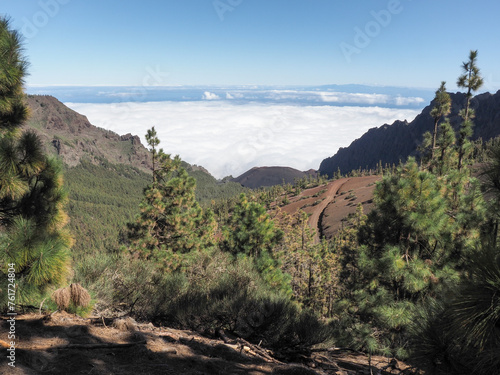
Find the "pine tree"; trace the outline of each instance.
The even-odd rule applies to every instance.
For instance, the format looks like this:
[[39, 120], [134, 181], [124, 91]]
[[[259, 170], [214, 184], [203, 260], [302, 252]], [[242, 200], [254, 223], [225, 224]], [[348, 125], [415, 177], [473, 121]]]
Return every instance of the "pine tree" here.
[[[452, 171], [446, 178], [447, 184], [453, 187], [446, 194], [454, 207], [454, 216], [459, 224], [454, 234], [463, 247], [473, 247], [477, 249], [472, 256], [466, 256], [462, 280], [442, 298], [429, 306], [416, 325], [414, 341], [416, 349], [416, 359], [420, 361], [424, 360], [434, 364], [439, 363], [436, 371], [440, 373], [452, 368], [460, 369], [460, 373], [488, 375], [498, 374], [500, 370], [500, 361], [499, 352], [500, 334], [498, 328], [500, 321], [500, 252], [497, 244], [498, 228], [498, 214], [500, 191], [499, 165], [500, 161], [500, 148], [496, 145], [490, 144], [489, 159], [482, 169], [482, 187], [476, 179], [468, 177], [466, 172]], [[483, 196], [483, 189], [488, 200], [488, 212], [486, 216], [485, 205], [480, 202]], [[482, 237], [479, 245], [479, 233], [469, 230], [473, 227], [482, 229]]]
[[438, 157], [431, 163], [437, 167], [432, 169], [433, 172], [437, 173], [438, 177], [444, 175], [456, 165], [457, 153], [455, 149], [456, 139], [455, 133], [451, 125], [448, 120], [447, 120], [440, 124], [436, 144], [438, 153], [439, 153]]
[[434, 101], [435, 105], [430, 114], [434, 120], [434, 126], [432, 139], [431, 154], [431, 160], [434, 160], [436, 145], [437, 136], [438, 130], [438, 125], [441, 120], [450, 113], [451, 105], [451, 99], [449, 95], [446, 91], [445, 81], [442, 81], [440, 88], [436, 92]]
[[480, 71], [476, 64], [478, 50], [473, 51], [471, 50], [469, 55], [469, 59], [467, 62], [463, 62], [462, 66], [463, 74], [457, 79], [457, 86], [463, 88], [467, 89], [466, 96], [466, 107], [459, 113], [463, 120], [459, 133], [458, 144], [458, 169], [461, 170], [464, 160], [470, 152], [471, 146], [469, 139], [472, 135], [473, 131], [473, 125], [472, 120], [474, 117], [474, 110], [470, 109], [470, 102], [473, 96], [473, 92], [478, 90], [484, 83], [483, 79], [480, 75]]
[[279, 226], [284, 233], [283, 240], [277, 249], [276, 253], [281, 262], [281, 269], [291, 276], [291, 286], [296, 300], [305, 307], [314, 307], [315, 311], [322, 310], [320, 290], [327, 285], [321, 285], [323, 274], [320, 273], [320, 245], [315, 244], [315, 233], [308, 224], [308, 215], [304, 212], [299, 210], [296, 214], [292, 215], [280, 212], [277, 215]]
[[[129, 224], [129, 237], [131, 241], [131, 251], [139, 253], [141, 257], [158, 262], [168, 269], [176, 269], [179, 265], [180, 254], [184, 254], [205, 249], [211, 246], [214, 242], [215, 224], [212, 211], [208, 209], [204, 211], [196, 200], [195, 195], [196, 182], [181, 165], [181, 159], [177, 156], [173, 159], [161, 150], [157, 150], [153, 155], [155, 156], [154, 182], [145, 189], [143, 201], [140, 205], [140, 213], [133, 224]], [[155, 149], [159, 143], [153, 128], [148, 134], [148, 143], [151, 149]]]
[[496, 247], [499, 233], [500, 217], [500, 144], [490, 146], [488, 150], [488, 160], [484, 165], [481, 173], [484, 178], [484, 187], [489, 196], [488, 203], [490, 209], [488, 213], [489, 217], [488, 230], [486, 231], [488, 240], [492, 247]]
[[500, 323], [500, 249], [488, 246], [481, 246], [476, 256], [468, 262], [466, 275], [456, 288], [448, 293], [446, 297], [432, 304], [415, 320], [413, 338], [415, 350], [413, 359], [419, 363], [426, 363], [435, 368], [433, 373], [488, 375], [495, 375], [500, 373], [500, 331], [498, 327]]
[[270, 252], [281, 240], [283, 236], [282, 231], [277, 228], [269, 215], [263, 206], [256, 202], [249, 201], [246, 194], [241, 194], [239, 202], [235, 206], [227, 224], [224, 230], [225, 233], [222, 245], [223, 249], [235, 255], [241, 253], [250, 256], [258, 257], [262, 251]]
[[267, 283], [275, 289], [290, 295], [292, 294], [289, 277], [280, 271], [280, 262], [277, 258], [274, 249], [283, 239], [283, 232], [277, 227], [266, 210], [264, 206], [247, 198], [246, 194], [241, 194], [240, 199], [235, 206], [229, 219], [223, 229], [223, 239], [220, 243], [221, 249], [232, 254], [236, 257], [248, 257], [252, 259], [257, 269]]
[[149, 152], [150, 150], [152, 162], [152, 166], [153, 182], [156, 182], [158, 170], [157, 172], [158, 158], [163, 156], [164, 154], [163, 150], [161, 149], [158, 150], [157, 148], [160, 142], [156, 131], [154, 126], [149, 130], [148, 130], [145, 137], [147, 142], [150, 147]]
[[376, 206], [370, 213], [365, 224], [358, 229], [358, 246], [344, 248], [341, 253], [342, 268], [346, 271], [340, 274], [344, 287], [337, 305], [339, 309], [339, 327], [351, 330], [349, 335], [342, 338], [345, 345], [354, 345], [361, 349], [400, 356], [406, 356], [409, 343], [407, 334], [408, 328], [419, 309], [450, 286], [456, 285], [480, 243], [480, 231], [484, 218], [484, 203], [477, 181], [457, 171], [450, 171], [444, 176], [437, 176], [427, 171], [420, 170], [415, 160], [410, 158], [408, 162], [399, 168], [396, 174], [384, 178], [377, 186], [374, 199]]
[[[67, 198], [63, 187], [62, 170], [60, 163], [44, 154], [41, 142], [36, 134], [29, 131], [22, 133], [20, 129], [29, 114], [24, 99], [23, 82], [27, 67], [27, 63], [23, 56], [19, 33], [9, 28], [9, 20], [2, 18], [0, 22], [0, 246], [0, 274], [1, 279], [0, 289], [4, 291], [8, 264], [14, 264], [18, 289], [18, 303], [32, 302], [51, 287], [55, 287], [65, 281], [69, 272], [69, 250], [72, 244], [72, 238], [65, 229], [68, 219], [63, 209]], [[4, 306], [7, 293], [3, 292], [0, 305]]]

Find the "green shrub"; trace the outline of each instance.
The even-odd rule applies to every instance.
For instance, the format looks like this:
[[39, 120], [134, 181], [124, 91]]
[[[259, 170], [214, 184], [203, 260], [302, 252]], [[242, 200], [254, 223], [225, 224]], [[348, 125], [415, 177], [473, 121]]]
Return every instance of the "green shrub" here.
[[448, 298], [442, 298], [440, 303], [434, 302], [428, 306], [414, 324], [413, 331], [413, 355], [415, 362], [426, 362], [435, 367], [441, 373], [494, 375], [500, 372], [500, 250], [486, 247], [470, 262], [468, 276], [461, 284], [456, 292], [448, 293]]
[[[220, 329], [257, 343], [261, 341], [268, 348], [287, 348], [308, 347], [323, 342], [330, 337], [330, 331], [327, 325], [319, 320], [312, 312], [304, 311], [285, 294], [275, 291], [259, 273], [252, 259], [244, 256], [235, 258], [229, 254], [216, 250], [197, 253], [185, 258], [181, 272], [163, 274], [156, 271], [149, 262], [134, 260], [116, 259], [113, 267], [104, 260], [96, 261], [97, 266], [104, 270], [100, 277], [94, 280], [92, 289], [105, 301], [108, 308], [122, 308], [126, 306], [127, 310], [138, 318], [183, 329], [190, 329], [207, 334], [214, 335]], [[100, 294], [96, 289], [103, 289], [104, 293]]]
[[224, 330], [256, 343], [262, 342], [264, 346], [271, 348], [306, 348], [324, 341], [331, 337], [330, 328], [311, 312], [303, 310], [286, 294], [273, 287], [259, 272], [253, 258], [246, 256], [235, 257], [230, 254], [216, 249], [184, 255], [179, 272], [160, 273], [151, 262], [133, 259], [125, 255], [105, 255], [89, 259], [80, 263], [78, 272], [81, 278], [85, 280], [84, 284], [96, 298], [96, 310], [129, 312], [138, 319], [214, 335], [219, 330]]

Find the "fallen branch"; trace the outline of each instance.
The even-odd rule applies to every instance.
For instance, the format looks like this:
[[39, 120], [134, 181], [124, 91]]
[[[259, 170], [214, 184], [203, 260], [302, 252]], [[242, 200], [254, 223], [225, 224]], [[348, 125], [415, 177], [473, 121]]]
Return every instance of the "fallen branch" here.
[[[327, 351], [333, 354], [338, 353], [340, 353], [346, 351], [354, 353], [360, 355], [366, 355], [366, 354], [360, 351], [349, 348], [330, 348], [326, 350], [326, 352]], [[325, 351], [325, 350], [321, 349], [322, 350], [316, 349], [312, 349], [313, 353], [315, 351]]]
[[228, 337], [226, 333], [221, 329], [220, 328], [217, 332], [218, 336], [227, 344], [234, 344], [238, 341], [236, 339]]
[[61, 350], [68, 349], [115, 349], [126, 348], [131, 347], [137, 345], [141, 345], [146, 344], [146, 340], [142, 341], [122, 344], [110, 343], [106, 343], [84, 344], [69, 344], [65, 346], [56, 348]]
[[260, 357], [266, 361], [268, 362], [281, 363], [280, 361], [268, 354], [267, 350], [264, 349], [260, 347], [250, 343], [242, 338], [238, 338], [236, 341], [240, 346], [240, 354], [242, 350], [244, 350], [255, 356]]

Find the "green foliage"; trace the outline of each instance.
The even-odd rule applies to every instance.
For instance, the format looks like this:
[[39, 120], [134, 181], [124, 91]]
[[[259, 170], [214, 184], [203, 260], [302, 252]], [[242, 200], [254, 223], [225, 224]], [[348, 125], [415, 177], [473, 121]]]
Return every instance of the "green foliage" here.
[[256, 202], [248, 201], [246, 194], [241, 194], [239, 202], [235, 206], [227, 224], [224, 229], [224, 239], [221, 245], [224, 250], [234, 255], [242, 253], [249, 256], [258, 257], [263, 252], [271, 252], [274, 246], [281, 241], [283, 234], [280, 230], [276, 228], [274, 223], [263, 206]]
[[97, 306], [101, 311], [105, 309], [109, 312], [121, 306], [128, 306], [128, 312], [142, 319], [183, 329], [191, 329], [208, 334], [215, 335], [221, 329], [256, 343], [262, 342], [265, 347], [279, 349], [289, 348], [293, 349], [310, 347], [328, 340], [331, 336], [330, 328], [310, 311], [302, 310], [285, 295], [272, 289], [263, 278], [250, 257], [235, 257], [216, 249], [194, 253], [192, 257], [185, 260], [182, 272], [164, 272], [152, 262], [129, 258], [127, 254], [117, 254], [95, 260], [89, 260], [85, 272], [79, 272], [92, 282], [88, 286], [102, 302]]
[[483, 178], [484, 186], [488, 199], [488, 203], [489, 207], [488, 214], [489, 219], [486, 231], [488, 243], [495, 248], [498, 241], [500, 216], [500, 143], [490, 145], [487, 154], [487, 158], [480, 173]]
[[281, 262], [281, 270], [291, 277], [290, 283], [294, 298], [301, 306], [313, 309], [322, 315], [327, 315], [330, 299], [333, 293], [332, 285], [328, 277], [333, 269], [332, 261], [327, 243], [315, 244], [315, 238], [316, 232], [308, 226], [308, 216], [304, 211], [299, 211], [294, 215], [279, 212], [277, 217], [280, 229], [284, 232], [283, 240], [275, 250], [276, 256]]
[[491, 375], [498, 374], [500, 370], [500, 358], [498, 354], [500, 346], [500, 333], [499, 329], [500, 319], [500, 250], [496, 248], [483, 247], [468, 266], [468, 276], [453, 290], [449, 292], [449, 297], [429, 305], [422, 313], [413, 325], [413, 340], [415, 349], [412, 357], [414, 361], [428, 364], [435, 372], [455, 374], [472, 374]]
[[273, 249], [283, 240], [283, 232], [276, 226], [264, 207], [257, 202], [249, 201], [245, 194], [241, 194], [240, 199], [233, 209], [232, 213], [223, 229], [223, 238], [220, 244], [222, 250], [240, 258], [248, 258], [252, 260], [261, 274], [270, 286], [287, 294], [291, 295], [291, 291], [289, 283], [289, 277], [280, 270], [280, 262], [275, 255]]
[[[478, 356], [487, 355], [487, 351], [497, 350], [500, 342], [500, 334], [498, 327], [500, 320], [500, 250], [486, 248], [476, 257], [472, 260], [468, 268], [470, 273], [461, 286], [457, 297], [451, 305], [450, 315], [452, 319], [452, 331], [455, 339], [461, 343], [463, 348], [476, 350]], [[500, 371], [500, 358], [496, 357], [495, 369]]]
[[164, 153], [162, 149], [157, 149], [160, 142], [154, 127], [150, 128], [145, 136], [147, 142], [150, 147], [149, 152], [150, 150], [152, 160], [153, 178], [153, 182], [156, 182], [157, 178], [158, 170], [158, 162], [161, 163], [161, 159]]
[[0, 20], [0, 117], [1, 134], [16, 133], [20, 125], [28, 118], [28, 111], [23, 98], [23, 87], [24, 79], [27, 73], [28, 63], [23, 54], [22, 37], [19, 32], [10, 28], [10, 23], [9, 19], [2, 17]]
[[65, 174], [67, 180], [66, 185], [69, 192], [68, 214], [71, 219], [69, 227], [75, 238], [75, 245], [73, 249], [75, 263], [80, 262], [84, 257], [93, 256], [97, 253], [117, 251], [121, 244], [120, 232], [125, 228], [126, 223], [132, 221], [137, 211], [137, 207], [140, 202], [143, 190], [147, 184], [148, 175], [132, 167], [111, 164], [103, 160], [98, 166], [83, 159], [78, 166], [66, 169]]
[[[484, 219], [484, 204], [477, 181], [466, 177], [464, 173], [454, 172], [441, 178], [427, 171], [420, 170], [415, 161], [410, 159], [408, 163], [400, 168], [396, 174], [384, 178], [377, 186], [375, 193], [376, 208], [369, 214], [366, 223], [360, 226], [358, 235], [359, 245], [356, 249], [344, 248], [342, 252], [342, 267], [351, 272], [341, 273], [341, 281], [344, 285], [338, 305], [339, 311], [349, 310], [350, 316], [339, 316], [339, 328], [350, 327], [350, 334], [345, 337], [350, 345], [357, 343], [359, 349], [407, 356], [408, 346], [408, 328], [422, 304], [438, 296], [450, 285], [456, 285], [460, 279], [464, 268], [479, 244], [480, 227]], [[469, 186], [465, 192], [463, 186]]]
[[[65, 281], [68, 273], [69, 265], [69, 249], [70, 241], [68, 237], [57, 233], [49, 233], [38, 228], [34, 220], [28, 220], [18, 216], [1, 239], [6, 244], [5, 251], [1, 257], [3, 275], [1, 289], [6, 291], [7, 269], [7, 263], [15, 263], [17, 289], [18, 295], [17, 302], [23, 304], [32, 304], [53, 286], [59, 285]], [[2, 306], [6, 305], [6, 293], [2, 293]]]
[[437, 154], [435, 159], [431, 161], [431, 166], [430, 170], [436, 172], [436, 174], [440, 176], [448, 174], [448, 172], [454, 168], [457, 163], [457, 153], [455, 148], [456, 140], [455, 132], [448, 121], [445, 121], [440, 124], [437, 139]]
[[[469, 54], [469, 60], [462, 63], [462, 69], [463, 73], [457, 80], [457, 86], [463, 88], [468, 89], [466, 94], [468, 99], [467, 105], [467, 109], [469, 108], [470, 98], [472, 98], [473, 92], [477, 90], [483, 86], [484, 81], [480, 74], [480, 70], [476, 64], [478, 52], [477, 50], [471, 50]], [[467, 112], [466, 110], [465, 120], [467, 120]]]
[[6, 284], [8, 264], [14, 263], [16, 276], [17, 292], [16, 304], [32, 304], [52, 287], [56, 286], [65, 280], [69, 272], [69, 251], [73, 240], [65, 229], [67, 217], [63, 210], [66, 200], [66, 194], [63, 187], [62, 170], [60, 163], [46, 156], [43, 152], [40, 140], [33, 132], [20, 133], [20, 128], [27, 117], [27, 113], [22, 86], [27, 64], [22, 55], [19, 33], [9, 29], [9, 21], [2, 17], [0, 21], [0, 244], [2, 245], [0, 255], [0, 270], [1, 286], [0, 309], [6, 308], [7, 302]]
[[440, 88], [436, 92], [434, 101], [435, 105], [430, 114], [434, 120], [434, 128], [432, 136], [431, 151], [430, 159], [433, 160], [435, 152], [438, 129], [438, 125], [440, 121], [450, 113], [451, 107], [451, 100], [450, 96], [446, 91], [445, 81], [442, 81]]
[[466, 98], [467, 96], [466, 108], [460, 112], [460, 116], [464, 119], [459, 131], [458, 146], [458, 169], [461, 170], [464, 161], [466, 161], [471, 152], [472, 146], [469, 139], [473, 132], [473, 125], [472, 120], [474, 117], [474, 110], [470, 109], [470, 101], [473, 95], [473, 92], [478, 90], [484, 83], [483, 79], [480, 75], [480, 71], [476, 64], [478, 50], [472, 51], [471, 49], [469, 56], [469, 60], [463, 63], [462, 68], [463, 74], [457, 79], [457, 86], [463, 88], [467, 89]]
[[[160, 150], [154, 154], [156, 159], [157, 167], [153, 172], [153, 183], [144, 190], [144, 197], [140, 207], [140, 213], [136, 218], [136, 222], [129, 225], [130, 250], [137, 253], [144, 259], [150, 259], [162, 264], [165, 269], [175, 269], [180, 266], [180, 259], [179, 254], [185, 254], [207, 248], [213, 243], [215, 231], [215, 222], [211, 210], [203, 210], [196, 200], [195, 193], [196, 181], [181, 165], [181, 160], [177, 155], [174, 159]], [[148, 141], [153, 150], [160, 142], [154, 135], [154, 127], [150, 135], [148, 132]]]
[[184, 166], [190, 176], [194, 177], [196, 181], [196, 200], [205, 208], [237, 197], [242, 193], [248, 193], [250, 190], [244, 187], [238, 183], [226, 180], [222, 181], [218, 181], [212, 176], [201, 170], [196, 170], [195, 168], [186, 166]]
[[[143, 191], [151, 181], [151, 176], [133, 167], [122, 164], [113, 164], [103, 159], [97, 164], [84, 159], [79, 165], [65, 169], [65, 185], [68, 191], [68, 214], [70, 218], [69, 228], [75, 239], [75, 244], [73, 248], [73, 259], [77, 264], [87, 256], [93, 256], [97, 253], [117, 251], [124, 242], [126, 224], [133, 221], [137, 212], [137, 208], [143, 197]], [[223, 216], [222, 211], [228, 211], [232, 204], [229, 200], [239, 195], [243, 189], [240, 184], [230, 183], [218, 183], [214, 178], [203, 172], [188, 170], [189, 175], [196, 179], [196, 199], [208, 206], [211, 201], [218, 214]]]

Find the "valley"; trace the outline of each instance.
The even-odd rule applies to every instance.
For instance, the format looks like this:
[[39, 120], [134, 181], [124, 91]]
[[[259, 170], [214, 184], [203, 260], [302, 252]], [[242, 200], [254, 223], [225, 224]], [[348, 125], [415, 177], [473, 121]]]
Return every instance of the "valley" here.
[[[93, 98], [92, 102], [63, 104], [54, 96], [25, 94], [25, 80], [30, 64], [24, 55], [23, 38], [7, 15], [0, 17], [0, 313], [0, 346], [9, 354], [0, 358], [1, 374], [169, 374], [338, 375], [397, 374], [498, 375], [500, 367], [500, 95], [478, 91], [486, 84], [478, 65], [478, 50], [470, 50], [455, 82], [461, 92], [451, 93], [442, 80], [431, 103], [409, 123], [425, 99], [402, 94], [396, 86], [369, 92], [367, 86], [343, 86], [360, 92], [335, 92], [335, 86], [296, 89], [252, 86], [238, 91], [229, 86], [170, 89], [141, 87], [152, 95], [172, 94], [171, 100], [123, 102], [135, 89], [131, 86], [117, 86], [108, 90], [90, 85], [81, 95]], [[310, 162], [324, 152], [333, 153], [339, 141], [372, 124], [394, 121], [372, 129], [312, 170]], [[69, 107], [87, 109], [101, 129]], [[149, 84], [152, 70], [163, 80], [163, 70], [148, 68], [143, 85]], [[189, 152], [189, 164], [169, 151]], [[300, 169], [283, 166], [273, 160], [288, 161]], [[363, 29], [381, 28], [371, 20]], [[106, 129], [122, 129], [125, 136]], [[196, 97], [175, 97], [182, 92]]]

